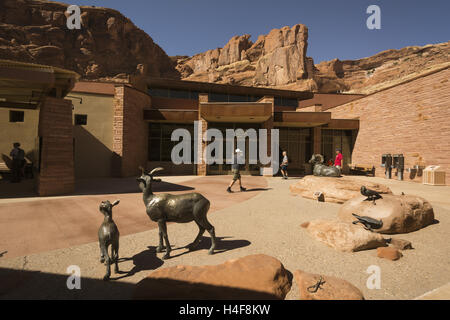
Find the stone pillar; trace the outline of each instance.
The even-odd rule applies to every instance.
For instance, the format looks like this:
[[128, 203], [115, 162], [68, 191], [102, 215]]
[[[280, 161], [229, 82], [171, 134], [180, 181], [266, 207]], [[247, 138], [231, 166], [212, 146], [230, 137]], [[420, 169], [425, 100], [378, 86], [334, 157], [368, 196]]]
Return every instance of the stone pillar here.
[[197, 153], [198, 164], [197, 165], [197, 175], [202, 176], [206, 176], [207, 174], [207, 166], [205, 162], [203, 160], [203, 150], [206, 150], [206, 145], [207, 145], [205, 141], [203, 141], [203, 137], [208, 127], [208, 124], [206, 120], [201, 117], [201, 103], [206, 103], [209, 101], [208, 94], [199, 94], [199, 109], [198, 107], [199, 113], [199, 124], [201, 124], [202, 130], [198, 132], [198, 134], [197, 138], [199, 143], [198, 142], [198, 147], [196, 151]]
[[321, 149], [321, 139], [322, 141], [321, 134], [322, 132], [321, 127], [314, 127], [313, 134], [313, 153], [316, 154], [321, 154], [322, 150]]
[[74, 190], [74, 157], [73, 134], [72, 111], [72, 101], [59, 98], [46, 97], [40, 106], [39, 117], [38, 133], [40, 140], [40, 154], [39, 173], [37, 179], [37, 191], [40, 196], [58, 195], [72, 193]]
[[[271, 116], [265, 121], [261, 124], [261, 128], [267, 130], [267, 154], [272, 156], [272, 152], [276, 152], [278, 157], [278, 150], [272, 150], [271, 143], [272, 145], [271, 129], [273, 129], [274, 115], [274, 97], [269, 96], [265, 96], [258, 102], [267, 103], [271, 103], [272, 105], [272, 109]], [[264, 176], [273, 176], [273, 171], [272, 166], [271, 164], [267, 164], [262, 166], [262, 170], [261, 174]]]
[[145, 93], [126, 85], [118, 85], [115, 87], [114, 106], [113, 133], [113, 143], [112, 176], [123, 177], [135, 176], [140, 174], [139, 166], [146, 168], [148, 157], [148, 123], [144, 121], [143, 113], [143, 109], [151, 107], [151, 97]]

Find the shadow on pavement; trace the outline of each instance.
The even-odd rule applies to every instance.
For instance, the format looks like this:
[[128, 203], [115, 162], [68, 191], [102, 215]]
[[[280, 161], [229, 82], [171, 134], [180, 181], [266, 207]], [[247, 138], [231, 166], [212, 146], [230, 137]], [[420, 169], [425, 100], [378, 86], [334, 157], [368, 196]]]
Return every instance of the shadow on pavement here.
[[0, 300], [19, 299], [50, 299], [54, 300], [61, 299], [77, 300], [82, 299], [155, 299], [159, 300], [194, 299], [212, 300], [223, 299], [251, 299], [276, 300], [280, 298], [272, 294], [248, 289], [220, 286], [163, 278], [157, 279], [145, 278], [137, 284], [118, 281], [105, 281], [98, 279], [80, 277], [81, 289], [68, 289], [67, 284], [69, 275], [62, 275], [36, 271], [18, 270], [6, 268], [0, 268]]
[[[141, 252], [137, 254], [130, 258], [119, 258], [119, 274], [124, 274], [118, 277], [111, 277], [111, 280], [118, 280], [127, 277], [132, 276], [138, 272], [143, 271], [154, 270], [164, 264], [163, 260], [159, 259], [156, 254], [156, 247], [152, 246], [149, 246], [148, 249]], [[132, 269], [128, 271], [124, 271], [120, 269], [120, 262], [125, 261], [129, 261], [132, 260], [134, 265]]]
[[68, 289], [67, 284], [69, 274], [65, 275], [55, 274], [36, 271], [32, 271], [18, 270], [6, 268], [0, 268], [0, 299], [129, 299], [132, 297], [135, 285], [130, 283], [111, 281], [104, 281], [101, 279], [97, 279], [81, 277], [80, 281], [81, 289]]
[[[216, 248], [213, 254], [217, 254], [231, 250], [249, 246], [251, 242], [247, 240], [223, 240], [232, 237], [216, 237], [217, 242], [216, 243]], [[188, 254], [191, 252], [201, 250], [208, 250], [211, 246], [211, 238], [203, 236], [200, 241], [199, 245], [193, 250], [189, 251], [190, 250], [175, 255], [171, 255], [171, 258], [173, 258]], [[187, 249], [186, 245], [185, 247], [180, 247], [172, 250], [172, 251], [177, 250], [183, 249]]]

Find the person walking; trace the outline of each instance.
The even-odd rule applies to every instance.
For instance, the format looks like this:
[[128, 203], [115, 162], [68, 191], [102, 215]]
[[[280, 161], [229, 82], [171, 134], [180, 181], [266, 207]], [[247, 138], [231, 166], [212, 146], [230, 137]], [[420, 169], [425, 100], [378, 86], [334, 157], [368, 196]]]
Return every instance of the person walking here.
[[283, 154], [283, 159], [281, 164], [280, 167], [281, 167], [282, 179], [288, 179], [288, 171], [287, 173], [288, 164], [289, 160], [288, 162], [287, 152], [285, 151], [283, 151], [282, 156]]
[[336, 149], [336, 157], [334, 162], [334, 166], [338, 168], [340, 170], [342, 170], [343, 160], [343, 156], [340, 149]]
[[232, 193], [231, 187], [233, 186], [237, 179], [238, 180], [239, 180], [240, 191], [242, 192], [247, 190], [242, 185], [240, 171], [240, 166], [238, 161], [238, 157], [240, 157], [242, 152], [238, 147], [235, 151], [233, 159], [232, 169], [233, 177], [227, 189], [227, 193]]
[[24, 150], [20, 148], [20, 143], [16, 142], [13, 145], [13, 149], [11, 150], [10, 155], [12, 159], [12, 177], [11, 182], [15, 183], [20, 182], [22, 174], [22, 169], [24, 165], [25, 159], [25, 155]]

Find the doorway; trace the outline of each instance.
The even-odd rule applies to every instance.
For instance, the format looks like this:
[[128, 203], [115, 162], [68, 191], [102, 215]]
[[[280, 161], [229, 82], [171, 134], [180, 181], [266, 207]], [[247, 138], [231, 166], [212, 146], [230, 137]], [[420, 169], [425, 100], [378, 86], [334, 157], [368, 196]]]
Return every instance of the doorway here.
[[[222, 133], [223, 139], [223, 164], [215, 163], [207, 166], [207, 173], [214, 175], [228, 175], [232, 174], [231, 169], [231, 164], [226, 163], [232, 161], [232, 159], [227, 159], [226, 150], [227, 139], [226, 138], [226, 129], [233, 129], [231, 130], [241, 129], [245, 132], [249, 129], [255, 129], [258, 137], [258, 130], [262, 127], [259, 123], [208, 123], [208, 129], [212, 128], [217, 129]], [[255, 143], [257, 146], [257, 152], [258, 150], [258, 138], [256, 140], [252, 140], [251, 141], [249, 137], [245, 137], [245, 150], [241, 150], [245, 153], [245, 165], [241, 165], [241, 174], [248, 175], [259, 175], [260, 171], [259, 169], [260, 167], [259, 163], [255, 164], [249, 164], [249, 157], [250, 143]], [[237, 139], [238, 138], [234, 137], [233, 146], [233, 153], [237, 146]]]

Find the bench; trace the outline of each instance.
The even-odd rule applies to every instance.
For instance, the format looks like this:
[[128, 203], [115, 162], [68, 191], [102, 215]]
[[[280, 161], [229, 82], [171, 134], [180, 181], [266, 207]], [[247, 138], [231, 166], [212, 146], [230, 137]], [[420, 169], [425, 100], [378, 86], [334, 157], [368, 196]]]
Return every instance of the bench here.
[[373, 165], [361, 164], [349, 164], [348, 166], [350, 170], [350, 172], [355, 173], [369, 174], [373, 176], [375, 176], [375, 168]]
[[[24, 174], [26, 178], [33, 178], [33, 165], [31, 161], [27, 158], [25, 158], [26, 162], [24, 168]], [[12, 174], [12, 171], [5, 162], [0, 162], [0, 175], [4, 176], [6, 174]]]

